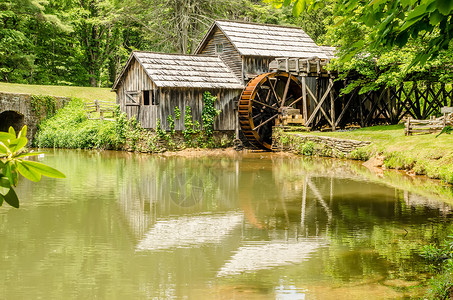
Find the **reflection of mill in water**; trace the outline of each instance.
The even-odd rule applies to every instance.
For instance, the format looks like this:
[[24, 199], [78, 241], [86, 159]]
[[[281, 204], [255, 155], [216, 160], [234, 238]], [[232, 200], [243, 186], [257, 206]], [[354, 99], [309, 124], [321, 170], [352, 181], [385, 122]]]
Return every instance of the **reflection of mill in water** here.
[[[124, 186], [120, 204], [130, 226], [139, 240], [136, 247], [136, 251], [172, 250], [170, 249], [222, 245], [226, 240], [237, 239], [232, 244], [236, 247], [224, 265], [220, 267], [219, 276], [244, 272], [301, 262], [325, 242], [318, 234], [305, 237], [298, 236], [300, 231], [289, 219], [283, 192], [278, 187], [287, 188], [272, 171], [272, 164], [268, 164], [263, 171], [263, 159], [242, 166], [240, 160], [231, 160], [221, 163], [217, 160], [211, 160], [205, 163], [199, 162], [203, 167], [195, 169], [176, 161], [174, 165], [157, 165], [157, 170], [153, 173], [138, 171], [141, 175], [140, 180], [136, 178], [132, 185]], [[308, 190], [312, 190], [324, 208], [328, 221], [333, 217], [328, 206], [312, 180], [308, 178], [303, 183], [304, 197], [299, 203], [305, 205]], [[262, 204], [272, 211], [285, 211], [285, 218], [275, 217], [273, 221], [263, 219], [259, 208]], [[255, 192], [261, 189], [263, 184], [275, 192], [266, 196]], [[276, 227], [277, 219], [286, 220], [286, 225]], [[257, 241], [252, 237], [258, 232], [264, 239]], [[305, 206], [299, 210], [305, 213]], [[318, 224], [314, 224], [319, 234]], [[287, 194], [293, 192], [286, 189]]]
[[[334, 202], [334, 188], [336, 198], [343, 181], [348, 181], [348, 196], [364, 188], [363, 184], [356, 180], [359, 176], [350, 171], [342, 170], [340, 165], [334, 168], [330, 165], [324, 170], [309, 170], [297, 160], [290, 162], [277, 158], [273, 160], [265, 159], [256, 159], [244, 161], [231, 159], [183, 160], [176, 159], [146, 167], [142, 170], [134, 170], [133, 175], [141, 173], [141, 177], [131, 176], [130, 184], [124, 186], [120, 203], [123, 213], [137, 241], [136, 250], [141, 252], [168, 251], [184, 248], [222, 249], [221, 256], [214, 265], [218, 276], [226, 276], [300, 263], [309, 258], [316, 251], [328, 243], [329, 226], [335, 225], [333, 214], [339, 204]], [[404, 196], [404, 204], [409, 205], [414, 201], [410, 194]], [[389, 197], [394, 197], [394, 190], [388, 189]]]

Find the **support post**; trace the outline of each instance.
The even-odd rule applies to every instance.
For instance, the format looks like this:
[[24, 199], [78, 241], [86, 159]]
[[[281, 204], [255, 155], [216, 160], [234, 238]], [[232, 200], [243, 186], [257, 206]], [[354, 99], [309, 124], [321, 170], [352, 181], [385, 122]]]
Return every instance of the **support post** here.
[[303, 117], [306, 123], [308, 119], [307, 103], [307, 99], [306, 82], [306, 76], [303, 75], [302, 78], [302, 88], [303, 106]]
[[334, 94], [334, 83], [332, 77], [330, 77], [329, 80], [329, 82], [331, 86], [330, 93], [331, 107], [331, 111], [332, 131], [334, 131], [336, 130], [335, 113], [335, 106], [334, 99], [335, 101]]

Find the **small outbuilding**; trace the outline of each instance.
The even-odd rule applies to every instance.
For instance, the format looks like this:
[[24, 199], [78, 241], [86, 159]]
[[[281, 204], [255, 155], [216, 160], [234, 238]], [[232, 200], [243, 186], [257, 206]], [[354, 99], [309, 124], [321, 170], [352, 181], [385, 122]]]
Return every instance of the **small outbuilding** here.
[[[117, 92], [117, 102], [120, 106], [121, 111], [126, 113], [129, 118], [135, 116], [144, 128], [155, 128], [157, 120], [161, 120], [162, 128], [168, 130], [167, 116], [173, 114], [175, 107], [179, 107], [184, 117], [185, 106], [190, 106], [194, 120], [201, 121], [202, 101], [202, 96], [205, 91], [209, 91], [212, 95], [218, 97], [215, 105], [221, 112], [214, 126], [214, 130], [231, 131], [236, 129], [237, 119], [234, 109], [234, 100], [237, 100], [244, 86], [219, 56], [167, 54], [138, 51], [133, 51], [126, 64], [116, 81], [112, 89]], [[183, 117], [179, 120], [175, 121], [175, 130], [185, 130]]]

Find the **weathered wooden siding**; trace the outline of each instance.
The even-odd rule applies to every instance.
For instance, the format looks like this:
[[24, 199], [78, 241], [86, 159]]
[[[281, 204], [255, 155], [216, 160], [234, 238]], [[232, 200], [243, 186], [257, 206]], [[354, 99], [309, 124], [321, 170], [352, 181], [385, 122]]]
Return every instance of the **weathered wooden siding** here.
[[[201, 89], [167, 88], [160, 88], [159, 93], [159, 102], [160, 100], [159, 110], [157, 113], [157, 118], [160, 118], [163, 129], [169, 130], [167, 119], [168, 115], [174, 115], [174, 108], [178, 106], [181, 111], [181, 118], [175, 121], [175, 130], [185, 130], [184, 117], [187, 106], [190, 106], [194, 122], [197, 121], [202, 124], [201, 114], [203, 106], [202, 99], [202, 95], [207, 90]], [[217, 100], [215, 103], [215, 108], [221, 110], [221, 114], [217, 118], [214, 128], [216, 130], [235, 130], [236, 126], [236, 115], [234, 109], [234, 100], [236, 100], [240, 97], [241, 90], [225, 90], [209, 90], [213, 96], [217, 96]], [[144, 119], [141, 118], [142, 126], [146, 128], [153, 128], [154, 123], [147, 124]]]
[[219, 55], [227, 66], [228, 66], [239, 79], [243, 80], [242, 65], [241, 57], [239, 53], [234, 46], [222, 32], [217, 28], [216, 28], [212, 34], [208, 39], [205, 46], [198, 54], [211, 55], [218, 55], [216, 52], [216, 44], [223, 43], [223, 53]]
[[[117, 92], [117, 102], [120, 106], [121, 111], [126, 113], [129, 119], [133, 116], [138, 117], [139, 120], [145, 122], [149, 128], [153, 128], [155, 125], [155, 118], [152, 117], [157, 114], [157, 106], [150, 105], [148, 106], [143, 106], [143, 91], [148, 90], [155, 90], [156, 88], [154, 84], [139, 63], [134, 58], [125, 74], [126, 74], [120, 83]], [[137, 96], [137, 100], [140, 104], [140, 106], [133, 106], [127, 105], [126, 94], [128, 92], [138, 92]]]
[[249, 79], [253, 78], [254, 76], [269, 72], [269, 63], [275, 59], [274, 57], [257, 57], [245, 56], [243, 57], [242, 58], [242, 65], [244, 77], [246, 77]]

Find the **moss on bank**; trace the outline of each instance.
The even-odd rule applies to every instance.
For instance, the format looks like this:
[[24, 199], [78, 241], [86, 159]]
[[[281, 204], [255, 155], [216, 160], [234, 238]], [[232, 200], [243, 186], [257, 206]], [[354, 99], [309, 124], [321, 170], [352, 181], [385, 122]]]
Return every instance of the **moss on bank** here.
[[[418, 175], [424, 175], [434, 179], [440, 179], [453, 185], [453, 135], [442, 135], [437, 138], [434, 134], [408, 136], [404, 136], [404, 125], [391, 125], [389, 126], [377, 126], [342, 132], [302, 132], [305, 135], [323, 136], [372, 142], [369, 146], [362, 147], [348, 154], [346, 157], [351, 159], [366, 160], [372, 157], [379, 155], [384, 157], [384, 165], [386, 168], [406, 170]], [[289, 132], [284, 134], [289, 138], [298, 132]]]

